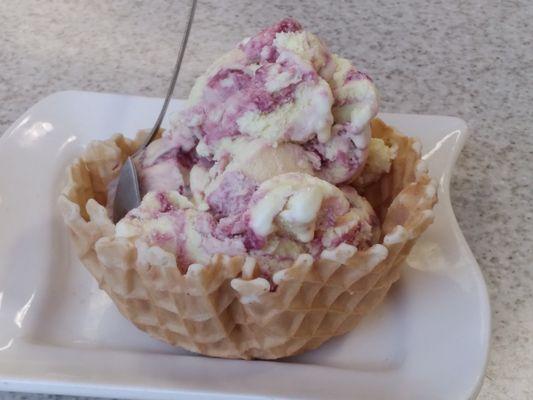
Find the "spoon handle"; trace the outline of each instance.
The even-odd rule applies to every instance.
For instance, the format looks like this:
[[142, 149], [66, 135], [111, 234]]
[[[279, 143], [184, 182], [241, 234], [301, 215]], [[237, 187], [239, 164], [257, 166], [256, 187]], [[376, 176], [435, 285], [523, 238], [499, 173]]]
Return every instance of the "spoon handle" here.
[[159, 129], [164, 117], [173, 93], [185, 51], [192, 25], [196, 8], [197, 0], [192, 0], [189, 12], [187, 25], [179, 48], [178, 57], [175, 65], [173, 75], [161, 111], [150, 133], [142, 145], [138, 148], [137, 153], [143, 149], [152, 141]]
[[180, 69], [193, 20], [196, 7], [197, 0], [192, 0], [185, 32], [180, 45], [178, 56], [171, 82], [161, 111], [150, 133], [143, 143], [138, 149], [135, 154], [127, 158], [120, 171], [113, 203], [113, 220], [115, 224], [121, 219], [132, 209], [139, 206], [141, 200], [141, 196], [138, 177], [135, 165], [132, 158], [146, 147], [156, 135], [164, 117], [174, 89]]

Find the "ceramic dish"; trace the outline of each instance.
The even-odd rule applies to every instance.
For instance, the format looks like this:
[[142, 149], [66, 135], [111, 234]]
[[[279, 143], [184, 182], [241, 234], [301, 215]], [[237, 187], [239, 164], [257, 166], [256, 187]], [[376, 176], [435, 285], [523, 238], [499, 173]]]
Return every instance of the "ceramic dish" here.
[[[116, 131], [132, 137], [138, 129], [151, 126], [161, 104], [161, 99], [71, 91], [56, 93], [41, 101], [22, 115], [0, 139], [0, 389], [129, 398], [233, 398], [238, 395], [248, 399], [269, 397], [319, 399], [326, 398], [396, 398], [466, 399], [474, 397], [482, 382], [488, 353], [490, 332], [490, 312], [486, 288], [479, 268], [457, 224], [449, 199], [449, 181], [452, 168], [466, 138], [466, 124], [458, 118], [384, 113], [380, 117], [406, 135], [414, 135], [421, 139], [431, 175], [440, 183], [435, 221], [417, 243], [407, 261], [409, 265], [383, 304], [348, 335], [332, 340], [319, 349], [300, 356], [275, 362], [223, 360], [199, 356], [160, 343], [139, 331], [119, 314], [111, 301], [77, 259], [57, 210], [56, 201], [63, 182], [65, 168], [90, 140], [107, 138]], [[175, 100], [170, 111], [179, 109], [183, 102]]]

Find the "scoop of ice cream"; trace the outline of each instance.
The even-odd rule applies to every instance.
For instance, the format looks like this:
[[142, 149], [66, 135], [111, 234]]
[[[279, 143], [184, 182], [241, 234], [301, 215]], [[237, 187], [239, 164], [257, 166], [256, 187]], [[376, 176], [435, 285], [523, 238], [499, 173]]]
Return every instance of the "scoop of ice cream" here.
[[303, 173], [289, 173], [274, 177], [264, 182], [252, 196], [249, 209], [249, 226], [251, 230], [257, 237], [259, 242], [268, 241], [273, 235], [292, 239], [300, 243], [308, 244], [308, 248], [312, 254], [327, 248], [334, 247], [343, 242], [348, 242], [353, 245], [367, 247], [373, 240], [377, 221], [371, 207], [355, 190], [347, 192], [349, 197], [339, 188], [321, 179]]
[[[263, 138], [274, 144], [287, 141], [304, 142], [316, 136], [322, 141], [328, 141], [333, 123], [332, 108], [334, 99], [329, 85], [317, 72], [311, 64], [288, 49], [278, 49], [272, 41], [266, 43], [261, 33], [226, 55], [195, 82], [189, 101], [190, 106], [183, 114], [183, 121], [199, 137], [206, 155], [215, 152], [219, 141], [224, 138], [244, 135], [256, 138]], [[251, 44], [253, 48], [259, 47], [259, 43], [264, 45], [261, 51], [272, 52], [276, 57], [258, 58], [248, 50]], [[281, 29], [279, 25], [270, 31]]]
[[[274, 172], [264, 173], [275, 165], [276, 174], [287, 172], [306, 172], [335, 184], [353, 180], [360, 172], [366, 160], [370, 136], [368, 123], [377, 112], [377, 93], [371, 79], [351, 65], [348, 61], [335, 55], [312, 33], [304, 31], [299, 23], [291, 19], [286, 19], [243, 41], [216, 61], [194, 84], [186, 108], [175, 117], [176, 124], [168, 133], [169, 139], [164, 143], [152, 143], [153, 147], [177, 146], [178, 150], [144, 167], [143, 179], [146, 188], [160, 190], [170, 180], [182, 178], [186, 185], [188, 169], [183, 167], [183, 156], [203, 161], [192, 176], [201, 178], [199, 183], [191, 182], [197, 201], [215, 191], [226, 177], [225, 173], [232, 174], [237, 170], [254, 181], [256, 185], [273, 176]], [[175, 184], [169, 188], [178, 189], [181, 184]], [[193, 150], [189, 150], [189, 143], [193, 143]], [[250, 163], [258, 158], [263, 161]], [[271, 158], [278, 160], [268, 163]]]
[[299, 173], [288, 173], [268, 179], [251, 193], [247, 201], [233, 205], [227, 216], [219, 217], [212, 213], [197, 209], [192, 202], [176, 191], [147, 193], [139, 207], [131, 211], [117, 224], [116, 235], [134, 240], [141, 239], [150, 245], [158, 246], [176, 255], [177, 263], [184, 272], [191, 263], [207, 263], [214, 254], [245, 255], [255, 257], [263, 272], [268, 273], [290, 266], [301, 253], [308, 253], [317, 258], [325, 250], [335, 248], [343, 242], [360, 248], [366, 248], [376, 241], [379, 235], [379, 226], [372, 208], [354, 189], [346, 188], [346, 192], [324, 181], [307, 174]]
[[337, 248], [341, 244], [350, 244], [362, 250], [377, 242], [380, 234], [379, 221], [369, 203], [352, 188], [348, 187], [342, 190], [318, 178], [303, 173], [290, 173], [277, 176], [266, 181], [259, 187], [250, 200], [250, 206], [244, 217], [248, 227], [246, 244], [249, 254], [257, 259], [263, 273], [268, 276], [280, 269], [289, 267], [300, 254], [307, 253], [317, 258], [325, 251]]

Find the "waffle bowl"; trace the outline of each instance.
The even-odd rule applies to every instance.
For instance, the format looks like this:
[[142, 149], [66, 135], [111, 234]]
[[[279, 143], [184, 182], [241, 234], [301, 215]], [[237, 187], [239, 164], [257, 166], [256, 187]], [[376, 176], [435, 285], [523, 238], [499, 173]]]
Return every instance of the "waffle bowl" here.
[[184, 275], [177, 266], [174, 255], [156, 247], [149, 247], [146, 243], [114, 236], [115, 228], [106, 209], [108, 187], [116, 177], [124, 160], [138, 146], [139, 140], [129, 140], [118, 134], [106, 141], [91, 143], [83, 155], [67, 169], [67, 183], [59, 199], [59, 206], [81, 261], [112, 299], [122, 314], [139, 328], [156, 338], [194, 352], [217, 357], [275, 359], [297, 354], [317, 347], [331, 338], [352, 330], [361, 319], [383, 300], [392, 284], [398, 279], [403, 262], [416, 240], [433, 220], [432, 208], [436, 201], [436, 184], [430, 179], [421, 160], [419, 143], [396, 132], [376, 118], [372, 123], [372, 135], [383, 139], [398, 150], [390, 171], [377, 182], [358, 190], [370, 201], [381, 220], [382, 232], [381, 242], [362, 252], [345, 243], [332, 250], [324, 251], [316, 261], [310, 255], [301, 254], [291, 267], [276, 272], [270, 282], [259, 276], [259, 268], [252, 257], [214, 256], [208, 265], [192, 264]]

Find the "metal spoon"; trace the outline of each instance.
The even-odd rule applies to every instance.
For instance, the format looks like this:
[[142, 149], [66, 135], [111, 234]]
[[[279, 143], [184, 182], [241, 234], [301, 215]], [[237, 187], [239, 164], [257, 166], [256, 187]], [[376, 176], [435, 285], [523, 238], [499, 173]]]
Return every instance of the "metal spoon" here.
[[152, 140], [156, 136], [166, 112], [169, 103], [177, 80], [193, 20], [196, 7], [197, 0], [192, 0], [185, 32], [180, 45], [177, 61], [174, 70], [171, 82], [163, 105], [160, 113], [149, 135], [132, 156], [129, 156], [123, 165], [120, 172], [117, 188], [113, 205], [113, 221], [116, 223], [126, 215], [130, 210], [139, 206], [141, 199], [140, 187], [137, 172], [133, 161], [133, 157], [142, 151]]

